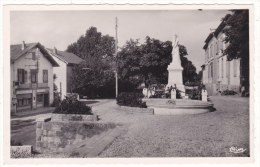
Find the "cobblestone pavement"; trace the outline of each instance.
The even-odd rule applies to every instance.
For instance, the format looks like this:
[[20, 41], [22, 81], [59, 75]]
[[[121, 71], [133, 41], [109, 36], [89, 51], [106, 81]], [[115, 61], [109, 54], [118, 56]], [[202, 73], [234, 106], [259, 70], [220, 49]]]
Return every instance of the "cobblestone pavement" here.
[[[156, 115], [151, 115], [140, 113], [132, 113], [119, 111], [114, 100], [103, 105], [98, 106], [94, 109], [95, 113], [99, 114], [102, 121], [108, 121], [121, 123], [128, 127], [128, 131], [117, 138], [114, 141], [110, 146], [99, 155], [101, 157], [198, 157], [241, 156], [249, 156], [249, 98], [231, 97], [222, 97], [211, 97], [215, 107], [217, 109], [215, 112], [193, 115], [175, 115], [170, 116]], [[230, 152], [230, 147], [235, 146], [239, 148], [246, 148], [245, 152], [236, 154]]]

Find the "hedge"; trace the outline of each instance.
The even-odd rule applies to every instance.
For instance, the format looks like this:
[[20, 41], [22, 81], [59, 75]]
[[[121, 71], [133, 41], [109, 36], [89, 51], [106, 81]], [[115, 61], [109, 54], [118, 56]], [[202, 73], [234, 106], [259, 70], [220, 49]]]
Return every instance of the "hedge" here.
[[131, 92], [123, 92], [119, 94], [116, 100], [117, 100], [117, 104], [123, 106], [138, 107], [143, 108], [147, 108], [146, 103], [141, 101], [143, 100], [141, 99], [145, 96], [141, 93]]

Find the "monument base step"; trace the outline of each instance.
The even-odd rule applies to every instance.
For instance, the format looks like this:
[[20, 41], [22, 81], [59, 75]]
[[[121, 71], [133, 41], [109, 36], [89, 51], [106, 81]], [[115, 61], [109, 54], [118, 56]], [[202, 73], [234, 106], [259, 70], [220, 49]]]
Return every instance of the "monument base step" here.
[[184, 115], [197, 114], [206, 113], [210, 111], [210, 110], [206, 108], [202, 108], [198, 109], [199, 108], [194, 109], [180, 108], [158, 108], [157, 107], [153, 108], [154, 110], [154, 115]]

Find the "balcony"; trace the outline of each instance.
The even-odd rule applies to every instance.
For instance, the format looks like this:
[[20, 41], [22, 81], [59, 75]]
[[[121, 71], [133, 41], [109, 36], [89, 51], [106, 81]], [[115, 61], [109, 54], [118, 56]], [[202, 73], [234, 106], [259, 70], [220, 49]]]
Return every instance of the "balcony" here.
[[38, 88], [47, 88], [48, 87], [48, 83], [38, 83]]
[[21, 84], [17, 86], [18, 91], [20, 89], [29, 89], [44, 88], [48, 88], [48, 83], [38, 83], [38, 85], [37, 87], [37, 83], [27, 83], [25, 84]]
[[19, 84], [17, 88], [18, 89], [30, 89], [31, 87], [31, 83], [26, 83], [28, 84]]

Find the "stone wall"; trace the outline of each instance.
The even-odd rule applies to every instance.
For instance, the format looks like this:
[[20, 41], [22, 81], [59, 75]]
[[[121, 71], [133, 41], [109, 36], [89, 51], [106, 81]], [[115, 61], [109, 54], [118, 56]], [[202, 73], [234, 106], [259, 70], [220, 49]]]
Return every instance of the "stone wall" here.
[[55, 121], [48, 119], [39, 119], [41, 120], [37, 120], [36, 127], [36, 151], [41, 152], [39, 153], [54, 152], [58, 152], [63, 151], [66, 147], [67, 146], [77, 143], [92, 137], [92, 136], [97, 135], [109, 129], [115, 128], [116, 125], [112, 123], [100, 123], [96, 121], [89, 122], [79, 121]]
[[152, 108], [145, 108], [133, 107], [123, 106], [119, 106], [120, 108], [120, 110], [128, 112], [136, 112], [143, 113], [154, 114], [154, 109]]
[[53, 121], [97, 121], [98, 119], [97, 115], [87, 115], [71, 114], [52, 114], [51, 119]]
[[11, 158], [26, 158], [31, 157], [32, 153], [32, 146], [30, 145], [25, 145], [23, 146], [11, 146], [11, 151], [10, 149], [11, 153]]

